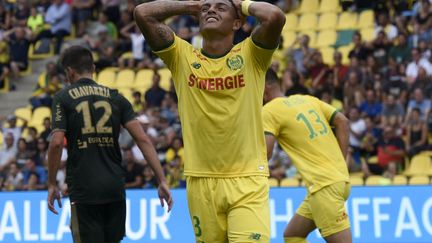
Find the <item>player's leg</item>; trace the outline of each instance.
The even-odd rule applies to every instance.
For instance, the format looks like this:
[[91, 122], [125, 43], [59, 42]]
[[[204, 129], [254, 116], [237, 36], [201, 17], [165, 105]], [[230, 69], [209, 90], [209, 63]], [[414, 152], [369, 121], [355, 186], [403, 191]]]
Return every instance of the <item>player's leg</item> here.
[[295, 215], [292, 218], [285, 229], [284, 234], [284, 243], [304, 243], [308, 242], [306, 239], [310, 232], [312, 232], [316, 227], [316, 226], [312, 218], [312, 214], [310, 209], [309, 200], [309, 193], [297, 210]]
[[122, 201], [110, 203], [105, 205], [104, 216], [104, 235], [105, 243], [115, 243], [119, 242], [124, 238], [125, 234], [126, 209], [126, 203], [123, 199]]
[[349, 183], [345, 182], [339, 182], [325, 187], [311, 195], [309, 201], [314, 221], [317, 226], [320, 230], [321, 234], [326, 240], [327, 242], [336, 243], [348, 243], [352, 242], [352, 239], [350, 231], [350, 224], [347, 213], [346, 214], [345, 202], [349, 195], [350, 189]]
[[197, 243], [227, 243], [227, 226], [225, 204], [224, 196], [221, 192], [218, 182], [219, 179], [211, 178], [207, 178], [187, 177], [187, 195], [189, 211], [192, 224], [196, 240]]
[[225, 184], [225, 193], [230, 206], [228, 213], [228, 233], [229, 243], [266, 243], [270, 242], [270, 221], [269, 198], [269, 189], [268, 178], [263, 176], [252, 176], [250, 177], [223, 179]]
[[71, 203], [71, 226], [73, 241], [75, 243], [85, 243], [104, 242], [103, 224], [103, 220], [101, 210], [99, 205], [85, 205], [81, 204]]

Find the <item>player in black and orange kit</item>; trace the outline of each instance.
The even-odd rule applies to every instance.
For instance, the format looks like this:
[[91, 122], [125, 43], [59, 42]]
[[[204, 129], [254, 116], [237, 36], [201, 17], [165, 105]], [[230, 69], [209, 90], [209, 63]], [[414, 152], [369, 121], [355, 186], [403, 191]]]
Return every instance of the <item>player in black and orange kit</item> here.
[[57, 213], [54, 207], [54, 200], [57, 200], [61, 208], [60, 197], [56, 183], [56, 176], [59, 166], [63, 142], [66, 136], [68, 154], [66, 176], [72, 211], [71, 223], [74, 242], [88, 243], [105, 242], [119, 242], [125, 235], [125, 222], [126, 214], [124, 177], [125, 171], [121, 164], [122, 158], [118, 141], [120, 126], [124, 126], [133, 137], [153, 170], [159, 183], [158, 191], [162, 206], [166, 200], [170, 211], [173, 203], [165, 178], [154, 148], [151, 142], [136, 119], [131, 104], [121, 95], [116, 91], [100, 85], [92, 80], [94, 69], [93, 59], [90, 51], [80, 46], [73, 46], [66, 50], [61, 57], [61, 63], [65, 70], [68, 80], [72, 84], [55, 94], [52, 110], [52, 121], [53, 131], [48, 153], [49, 177], [48, 207], [52, 212]]

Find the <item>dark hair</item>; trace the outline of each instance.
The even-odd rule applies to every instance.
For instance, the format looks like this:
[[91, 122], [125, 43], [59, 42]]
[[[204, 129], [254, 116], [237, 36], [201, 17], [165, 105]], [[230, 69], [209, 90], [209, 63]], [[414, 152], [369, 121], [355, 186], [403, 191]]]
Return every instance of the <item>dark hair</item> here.
[[265, 80], [266, 84], [272, 85], [273, 84], [280, 84], [279, 78], [274, 70], [270, 69], [268, 69], [265, 76]]
[[78, 73], [81, 74], [91, 72], [93, 71], [93, 57], [91, 51], [84, 47], [75, 45], [77, 46], [72, 46], [65, 50], [62, 55], [60, 59], [60, 64], [64, 67], [62, 68], [66, 68], [68, 67], [74, 70]]

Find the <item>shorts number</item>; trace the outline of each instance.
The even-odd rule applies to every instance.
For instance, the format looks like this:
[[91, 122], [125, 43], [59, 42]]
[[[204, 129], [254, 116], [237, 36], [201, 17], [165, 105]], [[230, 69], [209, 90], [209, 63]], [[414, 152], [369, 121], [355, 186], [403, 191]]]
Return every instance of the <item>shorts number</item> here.
[[195, 230], [196, 228], [195, 233], [195, 237], [196, 235], [198, 237], [202, 235], [202, 231], [200, 227], [200, 221], [199, 217], [195, 216], [193, 216], [194, 226]]
[[95, 109], [103, 108], [104, 112], [102, 116], [97, 122], [96, 125], [96, 129], [92, 124], [91, 114], [90, 111], [89, 102], [87, 101], [83, 101], [77, 105], [76, 109], [78, 113], [83, 113], [84, 126], [82, 129], [82, 134], [97, 133], [112, 133], [112, 127], [109, 127], [105, 126], [110, 117], [112, 113], [112, 111], [111, 107], [109, 103], [105, 101], [99, 101], [94, 103], [93, 105]]

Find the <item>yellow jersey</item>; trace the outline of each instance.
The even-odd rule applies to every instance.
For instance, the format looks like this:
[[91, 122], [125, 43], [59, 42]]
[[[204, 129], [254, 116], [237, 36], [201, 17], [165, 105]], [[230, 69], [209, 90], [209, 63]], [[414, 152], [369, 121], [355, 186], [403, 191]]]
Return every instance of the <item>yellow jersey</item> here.
[[185, 163], [184, 172], [185, 176], [204, 177], [219, 177], [223, 178], [258, 175], [268, 175], [264, 134], [261, 115], [266, 71], [269, 66], [274, 50], [260, 48], [248, 38], [234, 46], [228, 53], [221, 57], [210, 57], [187, 42], [176, 36], [173, 44], [165, 49], [155, 52], [165, 63], [171, 72], [178, 98], [179, 116], [181, 121], [184, 144], [184, 155]]
[[349, 181], [349, 176], [347, 166], [337, 140], [331, 129], [331, 121], [337, 111], [334, 107], [311, 96], [303, 95], [293, 95], [288, 97], [280, 97], [273, 100], [266, 104], [263, 109], [263, 120], [265, 132], [273, 134], [281, 146], [286, 151], [305, 182], [308, 190], [312, 193], [328, 185], [342, 181]]

